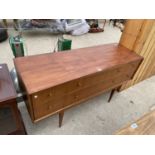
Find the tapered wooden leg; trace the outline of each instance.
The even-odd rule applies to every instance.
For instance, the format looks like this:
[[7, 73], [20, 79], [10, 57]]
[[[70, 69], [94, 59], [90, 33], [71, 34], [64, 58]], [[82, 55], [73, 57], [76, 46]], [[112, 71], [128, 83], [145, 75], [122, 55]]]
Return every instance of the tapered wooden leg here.
[[117, 86], [117, 90], [119, 93], [122, 86], [121, 84], [118, 88]]
[[64, 111], [61, 111], [59, 114], [59, 127], [63, 126], [62, 125], [63, 118], [64, 114]]
[[110, 101], [113, 96], [116, 89], [115, 88], [113, 89], [112, 90], [109, 97], [108, 102], [110, 102]]

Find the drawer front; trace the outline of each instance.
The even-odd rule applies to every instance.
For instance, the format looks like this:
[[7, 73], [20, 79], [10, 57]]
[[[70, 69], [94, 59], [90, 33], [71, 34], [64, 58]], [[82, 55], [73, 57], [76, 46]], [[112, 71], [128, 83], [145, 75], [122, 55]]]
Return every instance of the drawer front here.
[[129, 79], [131, 78], [134, 72], [138, 65], [137, 61], [132, 63], [120, 66], [116, 68], [114, 68], [110, 70], [104, 71], [100, 71], [95, 74], [89, 76], [83, 77], [79, 79], [62, 84], [46, 90], [38, 92], [32, 95], [32, 99], [34, 103], [35, 102], [39, 103], [45, 100], [47, 101], [51, 99], [58, 98], [65, 96], [67, 94], [72, 93], [79, 90], [83, 89], [90, 86], [101, 82], [106, 81], [113, 79], [117, 79], [117, 77], [119, 77], [125, 74], [125, 75], [129, 77]]
[[85, 87], [90, 86], [91, 83], [92, 85], [103, 81], [106, 81], [112, 78], [114, 79], [121, 76], [125, 74], [130, 77], [131, 77], [131, 76], [137, 67], [135, 67], [139, 65], [138, 64], [137, 62], [133, 62], [133, 63], [122, 65], [111, 69], [103, 72], [99, 72], [94, 75], [89, 76], [84, 78], [83, 79], [82, 83]]
[[76, 104], [89, 98], [99, 94], [107, 90], [111, 89], [120, 85], [124, 82], [130, 79], [133, 75], [139, 63], [138, 62], [134, 62], [129, 64], [128, 64], [104, 72], [100, 72], [96, 74], [73, 81], [60, 85], [56, 87], [39, 92], [32, 95], [32, 99], [33, 103], [34, 111], [35, 118], [37, 119], [39, 118], [55, 112], [63, 108]]
[[[97, 95], [101, 93], [116, 87], [121, 85], [124, 82], [130, 80], [134, 73], [136, 68], [133, 66], [137, 66], [139, 64], [137, 63], [132, 63], [134, 64], [130, 64], [130, 65], [120, 69], [119, 74], [112, 75], [107, 78], [104, 78], [104, 80], [102, 80], [97, 83], [95, 83], [91, 85], [90, 86], [77, 91], [72, 93], [67, 96], [63, 98], [63, 102], [62, 102], [64, 107], [68, 106], [72, 104], [76, 104], [81, 101], [87, 100], [89, 98]], [[118, 72], [118, 70], [115, 71]], [[115, 73], [114, 71], [113, 73]]]
[[118, 78], [112, 78], [111, 76], [111, 78], [104, 81], [102, 81], [98, 83], [85, 88], [77, 91], [78, 92], [72, 92], [74, 93], [70, 94], [63, 98], [63, 102], [62, 102], [64, 107], [68, 106], [72, 104], [77, 104], [77, 102], [84, 101], [91, 97], [98, 95], [104, 92], [120, 85], [124, 82], [130, 79], [128, 75], [126, 74], [122, 75], [116, 77]]
[[62, 102], [59, 101], [61, 100], [56, 100], [50, 99], [52, 100], [48, 99], [50, 100], [46, 100], [40, 103], [34, 102], [33, 101], [34, 113], [35, 119], [38, 119], [47, 115], [51, 113], [53, 113], [63, 108], [63, 106]]
[[110, 79], [116, 79], [121, 76], [125, 76], [124, 75], [128, 77], [128, 79], [131, 79], [132, 76], [136, 69], [137, 69], [139, 62], [135, 61], [137, 62], [132, 62], [132, 63], [119, 66], [116, 67], [106, 71], [97, 71], [95, 74], [84, 77], [81, 78], [58, 86], [54, 88], [54, 95], [56, 98], [59, 97], [64, 96], [69, 93], [73, 93], [74, 92], [91, 86], [104, 81], [108, 81]]
[[40, 104], [41, 104], [50, 100], [53, 99], [54, 95], [54, 91], [51, 87], [51, 89], [46, 89], [46, 90], [35, 93], [32, 95], [32, 99], [33, 103]]
[[72, 81], [59, 85], [55, 87], [54, 88], [54, 94], [55, 98], [61, 97], [64, 96], [69, 93], [79, 90], [83, 88], [82, 79], [83, 78]]

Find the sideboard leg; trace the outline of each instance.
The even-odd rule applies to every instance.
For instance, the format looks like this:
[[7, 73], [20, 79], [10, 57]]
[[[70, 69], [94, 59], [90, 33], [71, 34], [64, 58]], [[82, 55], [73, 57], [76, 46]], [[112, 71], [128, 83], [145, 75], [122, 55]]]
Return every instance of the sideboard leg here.
[[110, 102], [112, 97], [113, 97], [115, 90], [115, 88], [113, 89], [112, 90], [109, 97], [108, 102]]
[[64, 114], [64, 111], [61, 111], [59, 114], [59, 127], [63, 126], [62, 125], [63, 118]]
[[117, 88], [117, 92], [120, 92], [122, 85], [121, 85]]

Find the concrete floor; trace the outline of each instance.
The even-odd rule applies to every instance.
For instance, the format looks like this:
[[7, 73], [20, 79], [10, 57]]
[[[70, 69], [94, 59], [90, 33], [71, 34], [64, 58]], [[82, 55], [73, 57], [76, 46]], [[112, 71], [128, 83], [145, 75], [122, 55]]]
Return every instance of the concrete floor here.
[[[155, 108], [155, 77], [152, 77], [130, 88], [119, 93], [116, 93], [110, 103], [106, 102], [109, 96], [109, 92], [91, 99], [84, 103], [74, 107], [66, 111], [64, 117], [63, 125], [60, 129], [58, 126], [58, 115], [55, 115], [41, 121], [34, 125], [31, 121], [24, 102], [18, 103], [28, 134], [89, 134], [87, 135], [96, 134], [114, 134], [117, 130], [135, 120], [151, 110]], [[108, 43], [118, 42], [121, 35], [120, 29], [111, 27], [107, 24], [105, 28], [105, 32], [101, 33], [91, 34], [87, 34], [80, 36], [76, 36], [65, 35], [66, 38], [72, 39], [73, 43], [72, 48], [79, 48]], [[36, 32], [30, 33], [26, 32], [23, 34], [27, 47], [28, 55], [32, 55], [36, 54], [52, 52], [58, 36], [47, 33], [40, 32]], [[6, 42], [0, 43], [0, 63], [8, 63], [9, 69], [13, 68], [13, 55], [7, 40]], [[13, 30], [9, 30], [9, 34], [13, 35], [17, 33]]]

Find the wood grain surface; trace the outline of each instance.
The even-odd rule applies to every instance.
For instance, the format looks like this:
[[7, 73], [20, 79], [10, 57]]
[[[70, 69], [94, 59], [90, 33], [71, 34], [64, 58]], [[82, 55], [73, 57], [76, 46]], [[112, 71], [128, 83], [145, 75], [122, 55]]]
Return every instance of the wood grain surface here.
[[121, 90], [125, 89], [136, 84], [137, 83], [146, 79], [154, 75], [155, 75], [155, 60], [154, 62], [155, 56], [155, 20], [153, 19], [130, 19], [126, 21], [125, 28], [123, 32], [119, 43], [127, 48], [140, 55], [144, 58], [144, 60], [136, 73], [133, 79], [124, 84], [121, 88]]
[[153, 111], [145, 115], [141, 118], [138, 120], [134, 122], [128, 126], [116, 132], [116, 134], [121, 135], [155, 135], [155, 111]]
[[141, 63], [143, 59], [142, 57], [122, 46], [117, 44], [107, 44], [98, 46], [72, 50], [63, 52], [54, 53], [50, 53], [32, 56], [23, 57], [14, 59], [15, 66], [19, 77], [22, 88], [26, 91], [26, 96], [25, 101], [32, 120], [34, 123], [56, 113], [60, 113], [69, 108], [89, 99], [106, 91], [117, 87], [121, 85], [125, 82], [133, 78], [136, 71]]

